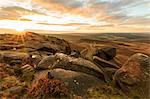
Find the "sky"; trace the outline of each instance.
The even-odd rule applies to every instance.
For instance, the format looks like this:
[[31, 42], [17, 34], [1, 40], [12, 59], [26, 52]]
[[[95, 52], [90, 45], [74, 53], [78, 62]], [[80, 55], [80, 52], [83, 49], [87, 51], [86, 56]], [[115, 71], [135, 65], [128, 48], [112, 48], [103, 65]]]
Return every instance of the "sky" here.
[[133, 33], [150, 32], [150, 0], [0, 0], [0, 33], [9, 32], [16, 32], [33, 31], [47, 33], [106, 33], [111, 32], [115, 33], [120, 32], [128, 32]]

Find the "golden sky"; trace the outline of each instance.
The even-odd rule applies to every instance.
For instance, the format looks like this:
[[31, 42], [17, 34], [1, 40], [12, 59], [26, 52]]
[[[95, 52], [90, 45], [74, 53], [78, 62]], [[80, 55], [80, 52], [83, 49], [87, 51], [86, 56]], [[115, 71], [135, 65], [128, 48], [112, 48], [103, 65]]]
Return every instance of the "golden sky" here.
[[146, 32], [150, 32], [150, 0], [0, 0], [0, 33], [8, 32], [12, 32], [33, 31], [47, 33], [90, 33], [113, 32]]

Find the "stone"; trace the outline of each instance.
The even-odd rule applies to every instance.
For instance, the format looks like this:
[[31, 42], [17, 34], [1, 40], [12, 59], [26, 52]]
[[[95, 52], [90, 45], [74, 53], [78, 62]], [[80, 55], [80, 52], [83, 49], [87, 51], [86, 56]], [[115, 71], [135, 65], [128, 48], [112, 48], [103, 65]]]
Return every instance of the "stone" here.
[[105, 73], [108, 75], [111, 80], [113, 80], [113, 76], [118, 69], [116, 68], [111, 68], [108, 67], [104, 68]]
[[77, 50], [73, 50], [72, 52], [71, 50], [71, 55], [69, 56], [76, 57], [77, 58], [81, 56], [80, 52]]
[[95, 55], [96, 56], [97, 56], [103, 59], [108, 60], [113, 59], [116, 55], [116, 48], [112, 47], [105, 47], [101, 49], [97, 49]]
[[51, 56], [48, 56], [44, 58], [40, 61], [36, 67], [36, 69], [48, 69], [50, 67], [48, 66], [53, 66], [53, 65], [56, 60], [54, 55], [49, 55]]
[[105, 60], [109, 60], [108, 59], [106, 55], [101, 49], [97, 49], [94, 55], [95, 56], [99, 57]]
[[120, 68], [117, 64], [107, 61], [99, 57], [95, 56], [93, 56], [93, 61], [96, 65], [97, 63], [97, 66], [101, 67], [99, 68], [103, 67], [107, 67], [116, 68]]
[[13, 46], [7, 45], [1, 45], [0, 48], [0, 50], [9, 50], [13, 49]]
[[93, 54], [94, 56], [97, 49], [95, 48], [91, 45], [90, 44], [87, 48], [81, 51], [81, 57], [88, 60], [93, 61]]
[[104, 84], [104, 82], [96, 77], [80, 72], [72, 71], [59, 68], [55, 68], [57, 69], [49, 70], [42, 70], [38, 72], [36, 72], [35, 77], [35, 83], [38, 79], [45, 78], [47, 76], [48, 72], [50, 72], [53, 78], [54, 76], [54, 79], [58, 79], [62, 80], [67, 87], [68, 87], [69, 91], [71, 91], [71, 93], [78, 96], [78, 95], [80, 96], [84, 96], [89, 88], [91, 88], [103, 82]]
[[116, 84], [117, 85], [127, 94], [133, 97], [135, 97], [146, 98], [146, 99], [150, 98], [149, 93], [150, 91], [148, 85], [149, 87], [150, 79], [150, 57], [146, 55], [141, 53], [136, 53], [138, 54], [135, 54], [129, 58], [125, 64], [119, 69], [118, 69], [114, 75], [114, 81]]
[[22, 67], [21, 66], [22, 75], [21, 80], [28, 82], [31, 82], [33, 80], [35, 71], [33, 67], [31, 65], [27, 64], [25, 65]]
[[22, 65], [21, 70], [24, 72], [30, 72], [34, 71], [34, 69], [31, 65], [27, 64], [23, 66]]
[[37, 66], [40, 61], [41, 61], [43, 57], [41, 55], [37, 54], [30, 54], [30, 65], [33, 65], [35, 68]]
[[106, 82], [109, 79], [105, 73], [103, 72], [104, 71], [100, 69], [102, 68], [99, 68], [93, 63], [89, 61], [82, 58], [79, 58], [71, 57], [65, 54], [61, 53], [55, 53], [57, 54], [53, 55], [47, 57], [40, 61], [36, 68], [39, 69], [51, 69], [60, 68], [68, 70], [77, 71], [75, 72], [80, 72], [95, 76], [101, 79], [105, 79]]
[[70, 54], [71, 51], [70, 46], [68, 42], [62, 39], [59, 39], [55, 37], [42, 35], [31, 32], [28, 32], [24, 35], [26, 35], [25, 40], [25, 45], [28, 51], [28, 48], [30, 52], [35, 51], [40, 51], [38, 52], [44, 51], [49, 52], [55, 54], [57, 52], [61, 52], [66, 54]]
[[27, 62], [29, 58], [29, 54], [28, 53], [16, 52], [3, 52], [1, 53], [0, 54], [0, 59], [2, 63], [6, 63], [10, 64], [13, 63], [11, 64], [16, 63], [22, 63], [20, 62], [24, 63]]
[[11, 66], [17, 65], [21, 65], [22, 64], [22, 60], [18, 59], [16, 60], [12, 60], [10, 63]]

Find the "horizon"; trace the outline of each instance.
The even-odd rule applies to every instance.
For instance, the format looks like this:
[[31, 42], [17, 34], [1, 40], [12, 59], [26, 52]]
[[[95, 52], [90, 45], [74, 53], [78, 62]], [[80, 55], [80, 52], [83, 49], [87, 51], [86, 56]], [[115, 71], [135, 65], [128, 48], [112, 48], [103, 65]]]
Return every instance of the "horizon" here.
[[0, 3], [0, 34], [9, 33], [21, 33], [29, 31], [38, 33], [53, 34], [62, 34], [85, 33], [150, 33], [150, 1], [148, 0], [141, 0], [143, 1], [135, 0], [81, 0], [69, 0], [71, 1], [65, 0], [1, 0]]

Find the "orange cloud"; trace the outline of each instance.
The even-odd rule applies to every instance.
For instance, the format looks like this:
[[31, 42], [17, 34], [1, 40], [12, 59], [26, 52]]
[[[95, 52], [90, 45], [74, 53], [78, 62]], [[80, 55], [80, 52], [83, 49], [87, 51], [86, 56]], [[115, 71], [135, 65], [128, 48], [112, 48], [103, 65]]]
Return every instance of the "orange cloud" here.
[[[148, 0], [143, 1], [141, 0], [101, 0], [49, 0], [3, 0], [1, 1], [0, 2], [0, 24], [1, 24], [0, 28], [11, 29], [16, 29], [16, 25], [21, 24], [26, 25], [22, 28], [26, 30], [28, 30], [51, 31], [55, 31], [76, 32], [143, 32], [148, 32], [150, 27], [150, 12], [145, 5], [149, 4]], [[1, 23], [5, 22], [5, 24]]]

